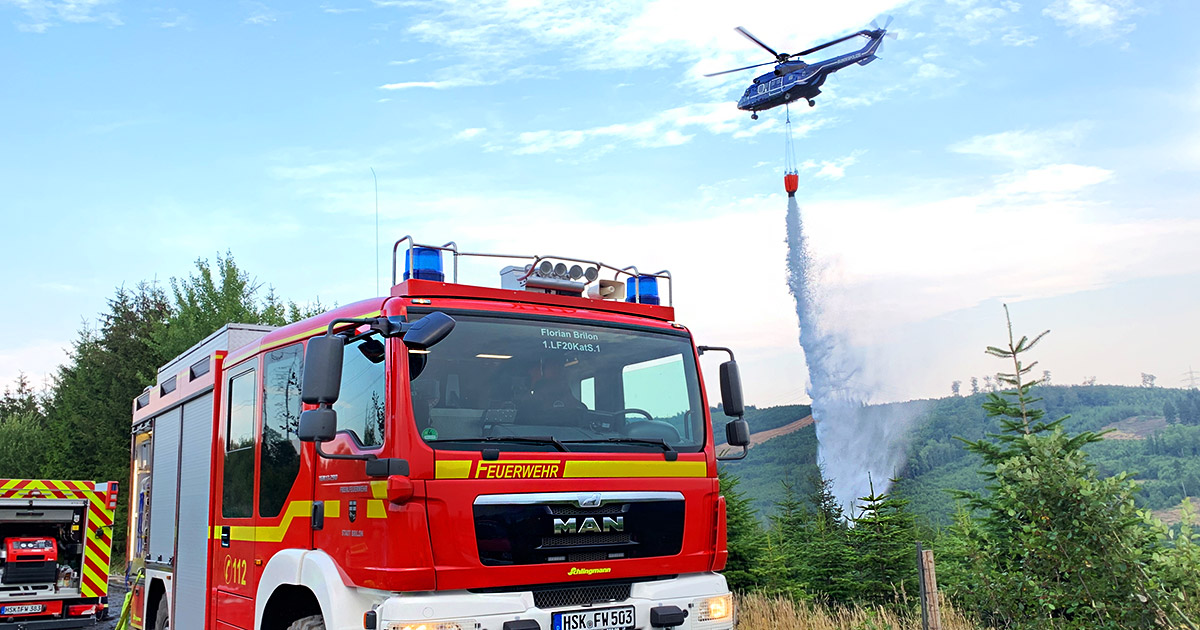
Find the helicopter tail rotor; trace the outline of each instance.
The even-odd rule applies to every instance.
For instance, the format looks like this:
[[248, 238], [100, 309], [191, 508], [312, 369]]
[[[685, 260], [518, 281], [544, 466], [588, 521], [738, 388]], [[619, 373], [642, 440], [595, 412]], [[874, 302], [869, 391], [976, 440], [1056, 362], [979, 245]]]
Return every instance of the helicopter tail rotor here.
[[886, 31], [892, 22], [895, 16], [888, 15], [883, 26], [881, 27], [876, 20], [873, 19], [870, 24], [874, 30], [882, 30]]

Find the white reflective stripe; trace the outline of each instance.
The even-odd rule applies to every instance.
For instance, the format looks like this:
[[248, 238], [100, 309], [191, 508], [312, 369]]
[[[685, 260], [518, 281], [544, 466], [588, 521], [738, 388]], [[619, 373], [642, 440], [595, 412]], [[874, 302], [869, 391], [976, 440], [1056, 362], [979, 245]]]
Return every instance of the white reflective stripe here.
[[[579, 505], [586, 500], [588, 507], [597, 507], [606, 503], [617, 502], [678, 501], [685, 500], [681, 492], [668, 491], [670, 492], [573, 492], [527, 493], [481, 495], [474, 500], [474, 505], [565, 503]], [[596, 494], [600, 495], [599, 503], [593, 504]]]

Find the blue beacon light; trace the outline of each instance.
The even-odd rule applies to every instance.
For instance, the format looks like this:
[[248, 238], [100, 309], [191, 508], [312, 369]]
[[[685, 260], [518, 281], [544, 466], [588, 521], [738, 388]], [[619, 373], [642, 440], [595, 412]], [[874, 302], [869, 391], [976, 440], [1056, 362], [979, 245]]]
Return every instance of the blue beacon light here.
[[657, 277], [650, 275], [639, 275], [630, 279], [626, 285], [626, 302], [635, 302], [646, 304], [659, 305], [660, 303], [657, 281]]
[[417, 246], [405, 251], [405, 262], [403, 280], [409, 280], [411, 271], [411, 277], [420, 280], [444, 281], [441, 251], [437, 248]]

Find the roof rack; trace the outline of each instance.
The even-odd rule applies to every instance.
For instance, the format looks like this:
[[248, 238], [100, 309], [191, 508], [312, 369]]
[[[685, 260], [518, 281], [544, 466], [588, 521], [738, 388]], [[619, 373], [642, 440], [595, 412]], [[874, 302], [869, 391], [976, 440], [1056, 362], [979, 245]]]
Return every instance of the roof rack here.
[[613, 280], [619, 280], [625, 275], [634, 286], [633, 301], [640, 304], [641, 292], [636, 290], [642, 277], [650, 277], [667, 280], [667, 306], [673, 306], [673, 291], [671, 274], [667, 269], [651, 273], [640, 272], [636, 266], [617, 267], [603, 262], [566, 256], [505, 254], [480, 252], [462, 252], [453, 240], [442, 245], [416, 243], [409, 234], [394, 243], [392, 255], [392, 285], [397, 285], [399, 252], [402, 244], [407, 243], [407, 252], [405, 273], [411, 274], [414, 257], [411, 252], [416, 248], [426, 248], [452, 253], [452, 283], [458, 283], [458, 257], [473, 257], [494, 258], [527, 261], [525, 274], [520, 279], [525, 280], [537, 270], [543, 261], [580, 263], [595, 266], [598, 274], [601, 269], [613, 272]]

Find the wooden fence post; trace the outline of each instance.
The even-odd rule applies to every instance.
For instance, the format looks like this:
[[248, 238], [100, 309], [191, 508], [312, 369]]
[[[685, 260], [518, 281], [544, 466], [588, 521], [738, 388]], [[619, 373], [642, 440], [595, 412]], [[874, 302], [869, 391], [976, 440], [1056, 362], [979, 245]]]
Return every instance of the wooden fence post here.
[[916, 561], [919, 589], [919, 598], [922, 620], [922, 630], [929, 630], [929, 624], [926, 603], [926, 584], [923, 559], [923, 550], [922, 543], [918, 541], [915, 545], [916, 547]]
[[921, 587], [923, 619], [927, 630], [941, 630], [940, 609], [935, 567], [932, 550], [921, 550], [920, 555], [920, 574], [922, 581]]

